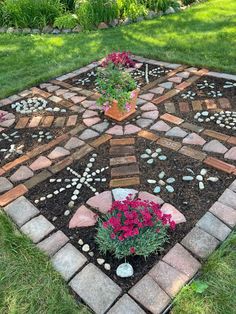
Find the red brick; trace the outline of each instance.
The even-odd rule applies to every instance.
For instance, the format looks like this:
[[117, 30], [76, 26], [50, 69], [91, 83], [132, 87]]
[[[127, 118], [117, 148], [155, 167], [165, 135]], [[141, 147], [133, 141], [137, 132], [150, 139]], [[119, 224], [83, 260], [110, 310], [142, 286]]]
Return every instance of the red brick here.
[[166, 138], [161, 138], [157, 140], [157, 143], [162, 146], [168, 148], [172, 150], [177, 151], [182, 147], [182, 144], [178, 142], [176, 142], [170, 139]]
[[228, 173], [233, 173], [235, 170], [235, 166], [232, 165], [222, 161], [216, 158], [212, 157], [207, 157], [204, 161], [204, 163], [212, 167], [225, 172]]
[[209, 71], [210, 70], [204, 68], [196, 72], [196, 74], [202, 76], [206, 75]]
[[28, 192], [28, 189], [24, 186], [26, 185], [20, 184], [4, 194], [0, 196], [0, 206], [5, 206], [19, 197], [23, 195]]
[[54, 165], [48, 168], [48, 170], [54, 174], [58, 173], [59, 172], [68, 166], [70, 166], [73, 162], [73, 158], [70, 156], [58, 162]]
[[57, 117], [55, 120], [53, 125], [55, 126], [53, 127], [59, 128], [63, 128], [65, 123], [66, 117]]
[[89, 145], [95, 148], [96, 148], [110, 140], [112, 137], [112, 136], [108, 134], [105, 134], [96, 139], [91, 142], [90, 143]]
[[73, 153], [71, 157], [75, 160], [78, 160], [82, 158], [94, 150], [94, 148], [88, 145], [86, 145], [84, 146], [76, 151], [76, 152]]
[[192, 106], [194, 111], [198, 111], [202, 110], [203, 106], [202, 108], [202, 101], [196, 100], [198, 101], [192, 101]]
[[54, 116], [46, 116], [43, 120], [41, 126], [44, 127], [51, 127], [52, 124], [54, 120]]
[[218, 101], [220, 105], [221, 108], [224, 109], [230, 109], [231, 107], [229, 100], [226, 98], [219, 98]]
[[52, 95], [51, 94], [44, 91], [38, 88], [34, 87], [31, 89], [33, 95], [40, 95], [41, 97], [48, 98]]
[[121, 187], [133, 186], [138, 185], [140, 184], [140, 180], [139, 177], [132, 177], [128, 178], [124, 178], [116, 179], [112, 179], [110, 182], [110, 188]]
[[135, 139], [133, 138], [124, 138], [120, 139], [111, 139], [110, 141], [110, 145], [113, 146], [131, 145], [134, 145], [135, 141]]
[[186, 81], [176, 86], [176, 90], [177, 89], [181, 91], [185, 89], [191, 85], [191, 83]]
[[161, 119], [174, 124], [179, 125], [184, 122], [184, 120], [176, 116], [166, 113], [161, 116], [160, 117]]
[[2, 167], [5, 172], [6, 170], [6, 172], [23, 163], [28, 160], [29, 160], [29, 157], [27, 155], [23, 155], [25, 156], [22, 156], [18, 158], [13, 161], [8, 163]]
[[68, 108], [72, 107], [74, 104], [73, 103], [69, 101], [64, 100], [59, 103], [61, 107], [62, 106]]
[[207, 129], [205, 129], [202, 134], [203, 134], [210, 137], [223, 141], [227, 141], [229, 140], [229, 136], [215, 131]]
[[135, 163], [137, 162], [137, 160], [135, 156], [127, 156], [125, 157], [119, 157], [111, 158], [110, 161], [110, 166], [114, 166], [126, 164]]
[[217, 105], [215, 101], [211, 99], [207, 99], [206, 101], [205, 99], [205, 104], [208, 110], [209, 108], [209, 110], [212, 109], [216, 109], [217, 107]]
[[232, 136], [231, 137], [227, 139], [227, 142], [233, 145], [236, 145], [236, 137]]
[[139, 168], [137, 164], [133, 164], [129, 165], [126, 165], [118, 167], [112, 168], [111, 171], [111, 176], [112, 178], [117, 177], [121, 177], [133, 175], [138, 175], [139, 173]]
[[140, 137], [147, 139], [151, 141], [155, 141], [159, 139], [159, 138], [160, 137], [155, 134], [145, 130], [143, 130], [139, 132], [138, 135]]
[[25, 128], [28, 123], [30, 119], [29, 117], [22, 117], [22, 119], [21, 117], [15, 127], [16, 129], [20, 129]]
[[180, 111], [183, 112], [189, 112], [190, 111], [189, 104], [186, 102], [180, 102], [179, 105]]
[[0, 169], [0, 176], [4, 175], [5, 173], [5, 172], [1, 167]]
[[155, 105], [162, 103], [162, 102], [167, 100], [172, 97], [173, 97], [179, 93], [179, 90], [174, 89], [172, 90], [171, 90], [164, 95], [157, 98], [153, 100], [152, 99], [152, 103], [157, 104]]
[[203, 161], [207, 156], [208, 155], [200, 151], [194, 149], [187, 146], [183, 146], [179, 151], [181, 154], [182, 152], [182, 154], [197, 160]]
[[72, 126], [74, 126], [76, 124], [78, 116], [76, 115], [72, 115], [71, 117], [70, 115], [67, 121], [67, 125], [66, 123], [67, 127]]
[[112, 146], [109, 151], [110, 155], [116, 157], [126, 156], [135, 154], [135, 148], [132, 146]]
[[34, 128], [38, 126], [39, 125], [42, 118], [41, 116], [36, 116], [35, 118], [34, 116], [28, 125], [29, 128]]

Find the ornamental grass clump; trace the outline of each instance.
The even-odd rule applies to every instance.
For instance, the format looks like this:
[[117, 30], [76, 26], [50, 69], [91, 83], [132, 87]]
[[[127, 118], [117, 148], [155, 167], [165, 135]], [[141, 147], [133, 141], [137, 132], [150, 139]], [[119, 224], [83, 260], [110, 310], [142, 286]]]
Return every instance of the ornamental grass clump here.
[[147, 201], [143, 201], [139, 199], [133, 200], [129, 198], [123, 201], [114, 201], [110, 210], [103, 220], [100, 219], [96, 238], [96, 242], [98, 245], [101, 252], [106, 254], [108, 252], [114, 254], [116, 258], [122, 258], [131, 255], [137, 255], [147, 257], [152, 253], [161, 250], [164, 244], [168, 240], [168, 236], [167, 232], [169, 228], [174, 229], [175, 227], [175, 223], [172, 219], [171, 215], [163, 214], [160, 209], [160, 205], [156, 203]]

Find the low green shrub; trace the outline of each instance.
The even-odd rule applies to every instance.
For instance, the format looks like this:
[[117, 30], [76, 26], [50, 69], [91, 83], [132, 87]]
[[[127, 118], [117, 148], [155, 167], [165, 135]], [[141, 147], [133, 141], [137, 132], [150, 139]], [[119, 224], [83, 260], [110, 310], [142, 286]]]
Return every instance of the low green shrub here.
[[75, 0], [60, 0], [61, 3], [65, 6], [66, 10], [72, 11], [73, 12], [75, 8]]
[[175, 0], [139, 0], [140, 3], [150, 10], [157, 11], [165, 11], [170, 7], [176, 8], [179, 7], [179, 3]]
[[54, 22], [53, 26], [58, 28], [61, 29], [72, 29], [78, 25], [78, 17], [74, 14], [66, 14], [56, 18]]
[[148, 11], [145, 5], [140, 3], [138, 0], [117, 0], [119, 6], [120, 16], [123, 18], [129, 18], [133, 20], [134, 20], [141, 16], [146, 16], [148, 12]]
[[182, 3], [185, 5], [189, 5], [195, 2], [197, 0], [182, 0]]
[[5, 25], [24, 28], [28, 27], [33, 28], [40, 28], [46, 25], [52, 25], [56, 17], [62, 15], [64, 8], [63, 4], [58, 0], [4, 0], [2, 7], [2, 18]]
[[104, 22], [108, 23], [115, 19], [119, 17], [119, 12], [117, 2], [116, 0], [81, 0], [77, 1], [77, 8], [76, 12], [78, 16], [79, 22], [80, 25], [85, 29], [91, 29], [98, 25], [99, 23]]

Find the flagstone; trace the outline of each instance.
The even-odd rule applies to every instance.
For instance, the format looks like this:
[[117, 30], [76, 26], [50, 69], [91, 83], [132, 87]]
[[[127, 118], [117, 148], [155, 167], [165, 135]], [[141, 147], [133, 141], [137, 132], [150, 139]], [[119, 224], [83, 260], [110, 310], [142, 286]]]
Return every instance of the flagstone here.
[[176, 224], [182, 223], [187, 221], [186, 220], [186, 219], [184, 215], [172, 205], [168, 203], [164, 203], [162, 207], [161, 206], [161, 211], [165, 214], [170, 214], [172, 216], [172, 220], [174, 220]]
[[138, 195], [138, 199], [139, 198], [144, 201], [154, 202], [160, 205], [162, 205], [164, 202], [160, 197], [149, 193], [144, 191], [140, 191]]
[[64, 148], [59, 146], [55, 148], [48, 156], [48, 158], [52, 159], [52, 160], [67, 156], [68, 155], [70, 155], [70, 151], [69, 151]]
[[119, 125], [116, 125], [112, 127], [105, 132], [112, 135], [118, 135], [116, 136], [120, 135], [123, 135], [123, 127]]
[[217, 140], [213, 140], [209, 142], [203, 146], [203, 150], [209, 152], [217, 153], [222, 154], [226, 153], [228, 149], [220, 142]]
[[232, 147], [232, 148], [228, 150], [228, 152], [223, 156], [227, 159], [236, 160], [236, 147]]
[[150, 129], [153, 130], [163, 132], [169, 131], [171, 128], [167, 123], [161, 120], [159, 121], [153, 125]]
[[107, 121], [100, 123], [92, 126], [92, 130], [93, 129], [98, 132], [101, 133], [103, 133], [109, 126], [109, 122], [105, 122]]
[[77, 209], [75, 213], [71, 219], [69, 223], [69, 227], [70, 229], [80, 227], [86, 227], [93, 226], [96, 224], [97, 220], [97, 215], [92, 211], [85, 206], [83, 205]]
[[172, 77], [167, 80], [174, 83], [178, 83], [177, 84], [182, 82], [182, 78], [179, 76], [180, 77], [177, 76], [173, 77]]
[[199, 145], [201, 146], [205, 144], [207, 142], [202, 137], [195, 133], [192, 133], [188, 135], [183, 139], [183, 143], [186, 144], [195, 145]]
[[153, 99], [154, 95], [153, 93], [145, 93], [147, 94], [143, 94], [139, 96], [141, 98], [145, 100], [149, 101]]
[[29, 166], [31, 170], [35, 171], [38, 170], [49, 167], [50, 165], [51, 167], [52, 162], [48, 158], [44, 156], [41, 156], [39, 157]]
[[125, 200], [127, 196], [128, 197], [131, 193], [131, 198], [133, 199], [136, 195], [138, 192], [137, 190], [131, 189], [115, 188], [117, 189], [113, 189], [112, 192], [114, 199], [114, 200], [119, 201]]
[[0, 194], [13, 188], [13, 184], [6, 178], [4, 177], [0, 177]]
[[100, 122], [102, 120], [98, 117], [94, 117], [96, 118], [88, 118], [83, 120], [83, 123], [87, 126], [89, 127], [94, 125]]
[[83, 114], [82, 118], [85, 119], [86, 118], [90, 118], [96, 116], [98, 116], [98, 113], [96, 111], [90, 110], [86, 110]]
[[140, 109], [143, 111], [146, 111], [157, 110], [157, 108], [153, 103], [149, 102], [148, 102], [142, 106], [141, 107]]
[[150, 111], [142, 113], [142, 118], [146, 118], [150, 119], [155, 120], [157, 119], [159, 115], [159, 111], [157, 110], [153, 111]]
[[105, 191], [101, 193], [90, 198], [86, 203], [87, 204], [92, 207], [96, 209], [100, 212], [104, 214], [105, 214], [111, 209], [112, 203], [112, 195], [111, 191]]
[[26, 166], [21, 166], [10, 178], [11, 181], [13, 182], [17, 182], [25, 180], [31, 178], [34, 174], [34, 172]]
[[173, 127], [173, 128], [168, 131], [167, 131], [165, 135], [167, 136], [174, 137], [178, 137], [182, 138], [188, 135], [188, 133], [179, 127]]
[[99, 133], [95, 131], [90, 129], [85, 129], [87, 130], [83, 131], [79, 138], [82, 140], [86, 140], [99, 136]]
[[149, 91], [155, 94], [163, 94], [163, 93], [165, 89], [162, 87], [159, 87], [152, 89]]
[[154, 120], [141, 118], [136, 121], [137, 125], [141, 127], [141, 128], [145, 128], [149, 126], [154, 122], [152, 121]]
[[83, 146], [85, 143], [85, 142], [81, 140], [76, 137], [71, 137], [73, 138], [70, 138], [68, 142], [65, 144], [64, 148], [68, 150], [71, 150], [76, 148], [79, 147]]
[[134, 134], [140, 131], [142, 129], [132, 124], [127, 124], [129, 125], [125, 125], [124, 129], [124, 133], [125, 135]]
[[173, 82], [166, 82], [159, 84], [159, 86], [164, 88], [167, 89], [171, 89], [173, 85]]

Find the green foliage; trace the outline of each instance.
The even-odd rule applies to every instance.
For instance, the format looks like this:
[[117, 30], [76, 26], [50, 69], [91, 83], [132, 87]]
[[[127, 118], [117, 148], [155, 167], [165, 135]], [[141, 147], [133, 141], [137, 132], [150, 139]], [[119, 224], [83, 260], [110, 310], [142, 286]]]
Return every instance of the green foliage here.
[[62, 4], [61, 4], [59, 0], [5, 0], [2, 7], [2, 18], [5, 25], [10, 26], [25, 28], [25, 27], [38, 28], [44, 27], [46, 25], [53, 25], [54, 19], [62, 14], [64, 8]]
[[208, 284], [203, 282], [199, 280], [194, 281], [191, 285], [191, 288], [197, 293], [201, 294], [208, 288]]
[[77, 3], [77, 10], [76, 10], [79, 20], [79, 24], [85, 29], [91, 29], [98, 25], [99, 23], [104, 22], [108, 23], [115, 19], [119, 17], [119, 12], [117, 2], [116, 0], [79, 0]]
[[115, 68], [113, 64], [109, 64], [106, 68], [102, 68], [98, 71], [98, 75], [96, 80], [98, 92], [102, 95], [98, 100], [98, 104], [106, 109], [115, 99], [118, 103], [119, 110], [125, 110], [125, 107], [131, 97], [131, 92], [136, 88], [136, 84], [135, 80], [131, 77], [130, 73], [121, 70], [116, 67]]
[[185, 5], [189, 5], [195, 2], [197, 0], [182, 0], [182, 3]]
[[175, 0], [139, 0], [140, 2], [141, 3], [146, 6], [149, 10], [158, 11], [164, 11], [168, 9], [169, 7], [173, 7], [174, 8], [179, 7], [179, 5], [177, 1]]
[[66, 10], [72, 11], [73, 12], [75, 8], [75, 0], [60, 0], [61, 3], [65, 6]]
[[146, 16], [148, 12], [148, 11], [145, 5], [140, 3], [139, 0], [117, 0], [118, 6], [119, 6], [120, 16], [123, 18], [130, 18], [133, 20], [134, 20], [141, 16]]
[[54, 22], [53, 26], [58, 28], [61, 29], [73, 29], [77, 24], [78, 26], [78, 17], [74, 14], [66, 14], [56, 18]]

